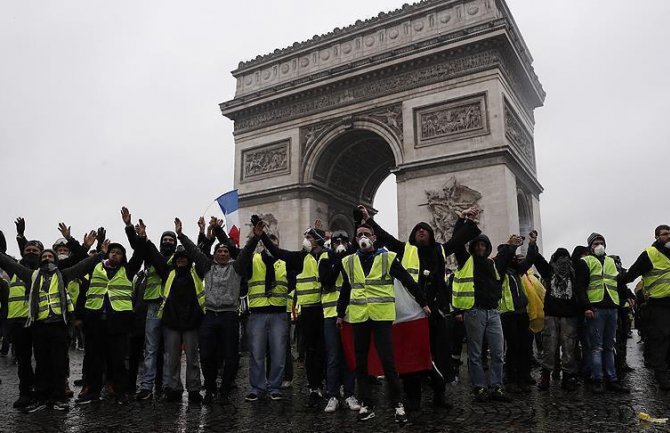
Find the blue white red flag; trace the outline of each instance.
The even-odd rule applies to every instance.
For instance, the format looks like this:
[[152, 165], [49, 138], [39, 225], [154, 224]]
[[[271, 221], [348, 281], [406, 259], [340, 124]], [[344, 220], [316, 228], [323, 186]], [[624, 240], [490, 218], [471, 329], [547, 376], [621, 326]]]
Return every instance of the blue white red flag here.
[[237, 189], [226, 193], [217, 198], [217, 201], [225, 217], [226, 225], [226, 229], [230, 238], [234, 241], [236, 245], [239, 245], [240, 237], [240, 225], [238, 208], [239, 210], [239, 199]]

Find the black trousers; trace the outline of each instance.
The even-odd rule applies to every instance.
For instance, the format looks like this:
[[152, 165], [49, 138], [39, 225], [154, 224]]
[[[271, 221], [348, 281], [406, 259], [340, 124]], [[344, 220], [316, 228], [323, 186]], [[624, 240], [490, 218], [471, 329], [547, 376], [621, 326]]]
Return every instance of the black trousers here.
[[103, 385], [103, 375], [106, 365], [106, 379], [113, 384], [113, 388], [118, 397], [127, 393], [128, 375], [125, 362], [128, 351], [129, 331], [118, 329], [112, 329], [108, 321], [97, 317], [89, 317], [84, 324], [84, 330], [86, 342], [85, 350], [88, 355], [88, 361], [85, 367], [85, 378], [92, 394], [97, 394], [101, 392]]
[[128, 367], [128, 381], [127, 388], [128, 392], [133, 393], [136, 391], [137, 385], [137, 378], [139, 369], [139, 365], [144, 359], [144, 334], [140, 335], [130, 335], [129, 340]]
[[32, 339], [36, 362], [35, 384], [36, 398], [40, 400], [58, 400], [64, 397], [64, 387], [67, 371], [67, 328], [64, 322], [46, 323], [39, 321], [32, 324]]
[[293, 380], [293, 363], [291, 330], [295, 327], [291, 323], [291, 313], [288, 313], [288, 321], [289, 331], [287, 334], [287, 339], [288, 339], [286, 347], [287, 347], [286, 354], [285, 369], [284, 380], [291, 381]]
[[520, 313], [513, 312], [501, 314], [501, 319], [505, 341], [507, 345], [505, 355], [505, 369], [507, 376], [509, 382], [521, 382], [530, 375], [530, 353], [528, 349], [532, 340], [532, 336], [529, 327], [529, 317], [527, 313]]
[[223, 367], [222, 380], [220, 392], [225, 395], [230, 392], [236, 377], [239, 364], [239, 321], [237, 312], [224, 312], [218, 313], [207, 311], [200, 326], [199, 333], [200, 361], [205, 387], [208, 392], [215, 393], [217, 387], [218, 365], [218, 353], [223, 356]]
[[325, 358], [324, 335], [323, 325], [324, 321], [323, 314], [323, 308], [319, 305], [317, 306], [303, 307], [301, 311], [302, 329], [304, 338], [305, 352], [305, 367], [308, 383], [310, 389], [321, 389], [323, 385], [325, 366]]
[[666, 384], [670, 384], [670, 368], [668, 360], [668, 355], [670, 348], [670, 307], [655, 304], [651, 300], [645, 307], [645, 357], [646, 365], [653, 369], [657, 381]]
[[354, 347], [356, 363], [356, 378], [358, 383], [359, 399], [364, 406], [374, 407], [374, 402], [372, 394], [372, 386], [368, 372], [368, 356], [371, 340], [374, 335], [375, 347], [380, 359], [386, 380], [389, 386], [389, 396], [394, 408], [400, 402], [401, 386], [394, 359], [392, 341], [392, 321], [375, 321], [369, 320], [362, 323], [352, 324], [354, 341]]
[[420, 403], [422, 394], [421, 387], [423, 378], [428, 375], [430, 379], [430, 384], [435, 395], [439, 395], [443, 394], [446, 388], [447, 379], [453, 376], [453, 369], [451, 357], [451, 346], [449, 337], [449, 331], [446, 318], [440, 315], [435, 308], [435, 314], [431, 315], [429, 319], [429, 333], [431, 353], [433, 360], [433, 369], [428, 372], [421, 372], [402, 375], [403, 387], [408, 400], [418, 403]]
[[31, 328], [25, 328], [25, 319], [10, 319], [5, 323], [9, 328], [10, 337], [13, 344], [17, 362], [19, 383], [19, 392], [21, 396], [30, 396], [33, 390], [34, 384], [34, 372], [32, 364], [33, 350], [33, 341]]

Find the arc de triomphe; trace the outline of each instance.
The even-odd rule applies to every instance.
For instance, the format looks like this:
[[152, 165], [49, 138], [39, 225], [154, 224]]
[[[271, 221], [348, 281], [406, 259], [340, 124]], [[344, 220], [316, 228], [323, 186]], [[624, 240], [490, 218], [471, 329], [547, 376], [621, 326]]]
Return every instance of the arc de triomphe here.
[[242, 63], [232, 73], [238, 82], [234, 99], [219, 105], [223, 114], [234, 121], [235, 153], [235, 186], [239, 189], [241, 221], [247, 221], [252, 212], [263, 214], [288, 248], [298, 245], [303, 230], [319, 217], [331, 228], [353, 230], [351, 208], [358, 203], [372, 204], [377, 188], [391, 172], [396, 175], [400, 239], [404, 239], [415, 223], [422, 220], [432, 223], [441, 238], [449, 236], [456, 210], [474, 203], [483, 209], [481, 224], [494, 243], [506, 240], [509, 234], [540, 228], [539, 194], [543, 191], [537, 179], [533, 135], [535, 109], [543, 104], [545, 94], [532, 67], [532, 58], [504, 0], [426, 0], [334, 31]]

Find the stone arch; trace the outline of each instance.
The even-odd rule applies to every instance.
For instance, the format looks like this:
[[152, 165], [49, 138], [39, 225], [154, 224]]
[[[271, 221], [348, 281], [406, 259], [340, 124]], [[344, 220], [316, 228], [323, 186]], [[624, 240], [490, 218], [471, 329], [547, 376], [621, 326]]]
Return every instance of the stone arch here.
[[521, 236], [526, 236], [530, 231], [534, 229], [533, 224], [533, 220], [532, 205], [530, 200], [527, 194], [523, 190], [519, 189], [517, 191], [517, 204], [518, 208], [519, 228]]

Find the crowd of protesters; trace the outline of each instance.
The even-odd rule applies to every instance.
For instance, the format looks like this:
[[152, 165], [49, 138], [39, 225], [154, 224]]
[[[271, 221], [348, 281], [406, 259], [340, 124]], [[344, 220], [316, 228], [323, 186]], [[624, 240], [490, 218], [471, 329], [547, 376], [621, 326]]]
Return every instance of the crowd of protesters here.
[[[397, 423], [407, 423], [407, 412], [421, 410], [422, 384], [430, 384], [433, 405], [448, 410], [451, 406], [446, 387], [468, 376], [476, 402], [510, 401], [515, 393], [526, 393], [535, 384], [541, 392], [549, 389], [553, 377], [567, 393], [586, 386], [591, 393], [629, 392], [621, 380], [630, 369], [624, 355], [633, 315], [645, 341], [645, 360], [662, 390], [670, 390], [670, 227], [664, 224], [655, 229], [653, 242], [627, 270], [617, 256], [608, 254], [605, 236], [594, 232], [583, 246], [556, 249], [547, 261], [538, 251], [538, 232], [511, 235], [508, 242], [495, 248], [477, 225], [477, 208], [464, 210], [445, 244], [437, 241], [429, 223], [417, 223], [406, 242], [396, 239], [376, 223], [363, 205], [354, 209], [355, 233], [326, 231], [319, 222], [305, 231], [301, 251], [285, 250], [257, 216], [252, 217], [249, 234], [238, 247], [225, 233], [222, 220], [200, 218], [195, 242], [184, 233], [180, 219], [153, 244], [141, 219], [134, 225], [128, 208], [120, 210], [131, 252], [118, 242], [109, 242], [104, 228], [87, 233], [80, 245], [65, 224], [58, 225], [62, 236], [50, 247], [25, 237], [25, 220], [16, 219], [20, 260], [8, 256], [5, 235], [0, 233], [0, 316], [2, 320], [2, 357], [11, 352], [17, 363], [19, 382], [14, 408], [29, 413], [45, 409], [68, 410], [73, 393], [69, 383], [82, 387], [73, 404], [99, 404], [103, 399], [121, 404], [158, 398], [181, 403], [186, 390], [189, 404], [228, 404], [233, 397], [242, 347], [248, 349], [249, 381], [245, 399], [250, 405], [262, 399], [281, 400], [292, 385], [293, 367], [292, 326], [298, 327], [307, 385], [306, 405], [331, 413], [341, 408], [357, 411], [359, 421], [375, 418], [374, 382], [381, 380], [368, 370], [370, 346], [375, 346]], [[431, 362], [425, 371], [400, 371], [393, 347], [397, 284], [401, 284], [426, 319]], [[84, 348], [82, 371], [70, 370], [69, 348]], [[343, 333], [347, 325], [353, 334], [352, 356], [346, 361]], [[461, 368], [461, 351], [465, 343], [468, 368]], [[642, 277], [634, 293], [626, 285]], [[536, 366], [540, 370], [536, 380], [531, 373]], [[185, 364], [185, 384], [180, 372]]]

